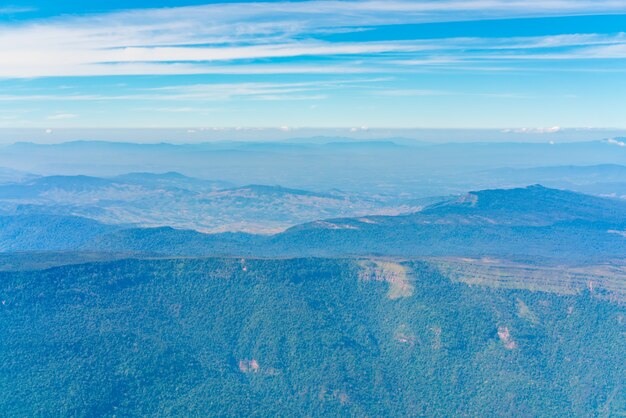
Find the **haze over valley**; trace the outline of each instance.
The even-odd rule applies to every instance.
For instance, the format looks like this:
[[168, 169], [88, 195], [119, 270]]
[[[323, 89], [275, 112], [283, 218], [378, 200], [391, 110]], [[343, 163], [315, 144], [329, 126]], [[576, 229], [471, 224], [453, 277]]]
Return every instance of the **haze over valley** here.
[[120, 0], [69, 2], [38, 0], [14, 0], [0, 4], [0, 417], [626, 417], [626, 65], [626, 0], [384, 0]]

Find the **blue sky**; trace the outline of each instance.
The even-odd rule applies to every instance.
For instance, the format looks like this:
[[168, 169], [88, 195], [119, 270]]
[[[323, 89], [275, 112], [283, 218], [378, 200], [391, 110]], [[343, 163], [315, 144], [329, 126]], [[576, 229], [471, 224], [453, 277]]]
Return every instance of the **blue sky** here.
[[404, 0], [264, 2], [150, 1], [105, 1], [73, 2], [16, 0], [0, 6], [0, 128], [141, 128], [260, 127], [290, 129], [295, 127], [400, 128], [492, 128], [551, 134], [565, 127], [626, 128], [626, 0], [563, 1], [467, 0], [409, 1]]

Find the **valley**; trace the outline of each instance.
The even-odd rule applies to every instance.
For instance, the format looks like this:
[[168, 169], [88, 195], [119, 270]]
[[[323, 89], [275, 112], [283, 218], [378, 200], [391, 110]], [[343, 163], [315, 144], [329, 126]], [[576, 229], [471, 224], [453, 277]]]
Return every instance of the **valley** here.
[[348, 193], [337, 190], [326, 192], [314, 192], [277, 186], [251, 185], [236, 187], [229, 183], [191, 178], [172, 172], [160, 174], [135, 173], [109, 178], [82, 176], [51, 176], [37, 177], [21, 182], [0, 184], [0, 214], [11, 215], [42, 214], [85, 217], [106, 224], [122, 224], [143, 227], [169, 226], [209, 233], [222, 232], [247, 232], [268, 234], [282, 231], [297, 224], [322, 218], [342, 216], [357, 216], [369, 214], [391, 215], [413, 212], [440, 198], [395, 198], [389, 195], [358, 193]]
[[0, 418], [284, 417], [433, 418], [626, 418], [626, 0], [128, 0], [86, 1], [8, 0], [0, 3]]
[[[172, 171], [116, 173], [94, 164], [98, 176], [70, 173], [46, 175], [4, 170], [0, 179], [0, 342], [4, 361], [0, 363], [0, 411], [8, 415], [124, 416], [128, 415], [287, 416], [295, 409], [308, 416], [617, 416], [625, 411], [623, 354], [626, 350], [626, 202], [621, 194], [622, 165], [522, 167], [477, 169], [473, 163], [444, 174], [432, 174], [429, 181], [408, 180], [415, 167], [399, 176], [398, 167], [378, 167], [396, 180], [368, 185], [368, 177], [344, 184], [340, 175], [313, 184], [292, 179], [279, 186], [215, 176], [213, 181]], [[416, 156], [411, 144], [324, 144], [306, 146], [318, 153], [316, 170], [333, 159], [328, 151], [357, 155], [347, 173], [364, 162], [373, 163], [372, 152], [393, 154], [398, 149]], [[120, 145], [83, 143], [66, 145], [69, 158], [89, 152], [118, 152]], [[259, 148], [288, 159], [290, 146], [302, 151], [300, 143], [277, 147], [270, 143]], [[199, 147], [166, 148], [173, 153], [216, 153]], [[604, 151], [605, 143], [577, 147]], [[262, 179], [274, 169], [257, 167]], [[155, 160], [162, 154], [161, 146], [153, 146]], [[469, 188], [492, 183], [494, 188]]]

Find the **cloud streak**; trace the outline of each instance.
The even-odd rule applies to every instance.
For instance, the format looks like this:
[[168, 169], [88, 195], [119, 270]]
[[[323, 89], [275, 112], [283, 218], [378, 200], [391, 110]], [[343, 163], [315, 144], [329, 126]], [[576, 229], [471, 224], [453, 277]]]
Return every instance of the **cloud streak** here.
[[57, 114], [51, 115], [46, 118], [48, 120], [63, 120], [74, 119], [78, 117], [78, 115], [74, 114], [66, 113], [62, 113], [64, 114]]
[[10, 15], [24, 13], [32, 12], [36, 10], [35, 8], [26, 7], [6, 6], [4, 7], [0, 7], [0, 15]]
[[[330, 42], [323, 39], [330, 33], [356, 32], [383, 25], [507, 18], [577, 15], [625, 12], [626, 0], [510, 1], [501, 0], [433, 1], [390, 1], [326, 1], [214, 4], [203, 6], [140, 10], [85, 16], [75, 16], [0, 25], [0, 77], [9, 78], [60, 76], [209, 74], [337, 73], [378, 71], [395, 67], [398, 61], [453, 66], [461, 59], [570, 59], [579, 55], [589, 59], [626, 57], [626, 42], [623, 35], [568, 35], [530, 38], [490, 39], [461, 38], [419, 41]], [[310, 62], [313, 58], [321, 59], [337, 57], [333, 63]], [[286, 59], [296, 60], [287, 64], [271, 62]], [[532, 53], [509, 52], [532, 49]]]
[[[0, 102], [40, 102], [44, 101], [61, 102], [73, 102], [138, 101], [179, 101], [192, 102], [223, 101], [236, 99], [265, 101], [288, 100], [321, 100], [327, 97], [327, 93], [343, 89], [347, 89], [360, 85], [367, 85], [380, 82], [388, 81], [388, 78], [363, 78], [363, 79], [273, 83], [265, 82], [215, 83], [211, 83], [188, 85], [176, 85], [164, 87], [144, 89], [130, 89], [129, 94], [117, 95], [96, 94], [92, 95], [82, 94], [46, 94], [20, 95], [0, 94]], [[76, 116], [69, 114], [55, 114], [47, 119], [68, 119]]]

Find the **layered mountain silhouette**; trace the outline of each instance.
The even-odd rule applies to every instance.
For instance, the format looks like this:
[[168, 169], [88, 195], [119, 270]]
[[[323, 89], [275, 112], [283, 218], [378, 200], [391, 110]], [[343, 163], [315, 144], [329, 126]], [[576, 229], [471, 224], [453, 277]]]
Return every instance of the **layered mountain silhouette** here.
[[[626, 202], [531, 185], [525, 188], [476, 191], [432, 205], [409, 215], [337, 218], [305, 223], [273, 235], [234, 233], [209, 234], [170, 227], [143, 228], [106, 224], [82, 217], [31, 213], [0, 217], [0, 346], [7, 361], [0, 362], [0, 409], [9, 415], [30, 416], [53, 411], [65, 415], [143, 415], [290, 416], [295, 409], [306, 415], [353, 416], [462, 415], [519, 416], [614, 416], [624, 411], [624, 301], [626, 297]], [[247, 187], [228, 191], [235, 194], [298, 193], [278, 188]]]
[[210, 232], [241, 231], [263, 233], [274, 233], [300, 223], [328, 217], [351, 216], [367, 213], [401, 213], [410, 211], [422, 206], [419, 199], [407, 199], [390, 196], [373, 196], [342, 192], [338, 190], [319, 192], [279, 186], [251, 184], [237, 187], [227, 182], [192, 178], [176, 172], [158, 173], [143, 173], [139, 172], [104, 178], [80, 175], [72, 176], [43, 176], [0, 184], [0, 214], [11, 215], [29, 214], [86, 217], [107, 224], [126, 224], [141, 227], [157, 227], [166, 226]]
[[[444, 255], [449, 256], [549, 257], [566, 260], [581, 259], [608, 259], [623, 256], [626, 252], [626, 201], [602, 198], [535, 185], [524, 188], [479, 191], [427, 207], [413, 214], [398, 216], [368, 216], [320, 220], [299, 225], [273, 235], [234, 233], [210, 234], [171, 228], [126, 228], [122, 225], [105, 225], [75, 217], [50, 217], [52, 225], [60, 225], [51, 229], [41, 228], [47, 215], [2, 217], [5, 227], [0, 232], [4, 250], [32, 250], [35, 242], [50, 242], [54, 249], [122, 252], [127, 251], [169, 255], [221, 255], [292, 256], [383, 255], [407, 257]], [[254, 187], [237, 191], [243, 193], [254, 192]], [[19, 236], [10, 231], [21, 230]], [[62, 225], [68, 225], [68, 231], [63, 230]]]

